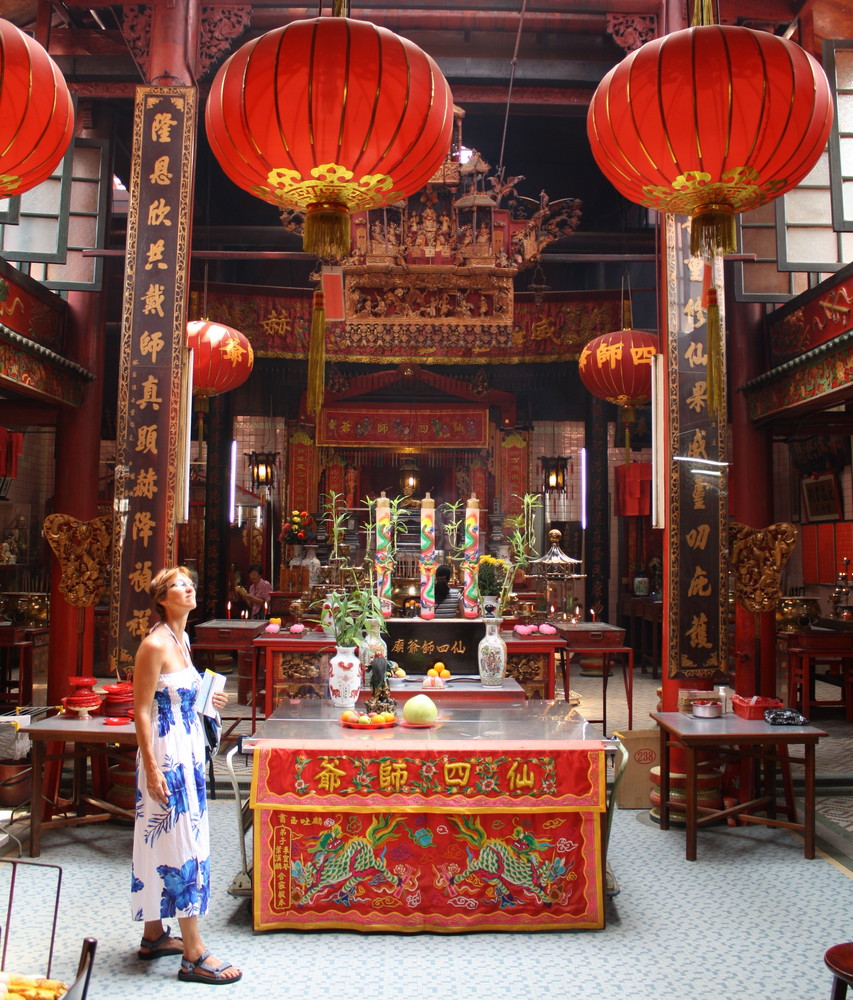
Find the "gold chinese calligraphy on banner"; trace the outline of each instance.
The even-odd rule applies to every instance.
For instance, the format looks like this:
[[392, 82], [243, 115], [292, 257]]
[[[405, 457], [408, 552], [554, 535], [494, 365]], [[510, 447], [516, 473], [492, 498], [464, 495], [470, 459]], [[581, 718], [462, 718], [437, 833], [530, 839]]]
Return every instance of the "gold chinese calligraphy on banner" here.
[[[666, 216], [667, 316], [667, 397], [670, 463], [668, 516], [670, 565], [667, 676], [682, 679], [712, 678], [728, 669], [726, 549], [728, 541], [725, 410], [715, 411], [708, 397], [708, 291], [715, 288], [719, 303], [724, 301], [721, 260], [709, 266], [703, 259], [690, 256], [689, 220], [671, 215]], [[721, 305], [720, 326], [724, 329], [724, 317]]]
[[146, 590], [154, 573], [174, 561], [177, 478], [182, 423], [187, 417], [181, 406], [182, 373], [185, 369], [185, 324], [196, 114], [196, 89], [181, 87], [138, 87], [136, 95], [119, 382], [115, 503], [113, 531], [114, 551], [110, 628], [110, 662], [120, 673], [132, 663], [138, 643], [150, 628], [151, 607]]

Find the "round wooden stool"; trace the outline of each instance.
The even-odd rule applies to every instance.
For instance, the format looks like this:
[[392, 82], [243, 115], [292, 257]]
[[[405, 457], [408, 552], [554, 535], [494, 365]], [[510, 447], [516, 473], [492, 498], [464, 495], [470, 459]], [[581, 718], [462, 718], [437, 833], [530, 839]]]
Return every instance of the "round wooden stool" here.
[[847, 942], [830, 947], [825, 953], [824, 960], [834, 976], [830, 1000], [846, 1000], [848, 985], [853, 985], [853, 942]]

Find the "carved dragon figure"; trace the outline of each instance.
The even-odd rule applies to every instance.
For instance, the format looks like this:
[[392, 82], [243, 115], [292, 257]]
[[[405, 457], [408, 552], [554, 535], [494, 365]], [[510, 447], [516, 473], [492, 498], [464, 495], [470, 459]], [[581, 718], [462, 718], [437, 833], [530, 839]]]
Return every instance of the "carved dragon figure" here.
[[346, 839], [338, 822], [311, 839], [309, 844], [310, 856], [304, 861], [295, 857], [291, 869], [294, 881], [304, 890], [299, 905], [306, 905], [332, 890], [337, 890], [332, 898], [333, 902], [349, 905], [359, 886], [367, 882], [377, 885], [386, 882], [395, 888], [383, 891], [399, 896], [404, 887], [401, 879], [390, 872], [385, 863], [384, 854], [377, 854], [378, 849], [396, 834], [397, 827], [406, 822], [406, 816], [382, 815], [374, 818], [364, 835]]
[[456, 894], [458, 885], [470, 877], [477, 877], [494, 888], [501, 908], [505, 908], [521, 902], [514, 889], [533, 895], [537, 900], [547, 906], [553, 902], [550, 892], [554, 882], [565, 876], [572, 864], [567, 866], [561, 857], [545, 863], [539, 853], [552, 846], [550, 842], [539, 840], [518, 825], [514, 827], [512, 837], [504, 840], [489, 837], [476, 817], [450, 816], [449, 820], [469, 846], [468, 863], [464, 871], [449, 876], [446, 883], [452, 895]]

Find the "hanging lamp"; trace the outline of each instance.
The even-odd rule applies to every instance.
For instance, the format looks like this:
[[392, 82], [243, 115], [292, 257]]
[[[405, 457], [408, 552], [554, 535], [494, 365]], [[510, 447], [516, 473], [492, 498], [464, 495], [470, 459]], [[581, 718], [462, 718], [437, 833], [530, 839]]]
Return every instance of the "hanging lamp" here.
[[453, 124], [453, 104], [450, 88], [434, 60], [412, 42], [383, 27], [340, 15], [294, 21], [245, 44], [222, 65], [215, 77], [206, 108], [206, 129], [211, 148], [226, 175], [238, 186], [279, 207], [305, 212], [303, 249], [323, 258], [343, 258], [350, 250], [349, 213], [389, 205], [423, 188], [447, 157]]
[[35, 187], [51, 175], [67, 150], [73, 134], [73, 107], [69, 91], [61, 72], [43, 47], [8, 21], [0, 18], [0, 198], [17, 196]]
[[825, 147], [833, 119], [833, 98], [827, 78], [818, 62], [793, 41], [763, 31], [713, 23], [710, 0], [697, 0], [692, 27], [645, 43], [608, 72], [595, 91], [588, 111], [587, 131], [593, 154], [604, 175], [628, 200], [660, 211], [691, 216], [691, 252], [698, 257], [736, 252], [735, 214], [756, 208], [794, 188], [811, 170]]

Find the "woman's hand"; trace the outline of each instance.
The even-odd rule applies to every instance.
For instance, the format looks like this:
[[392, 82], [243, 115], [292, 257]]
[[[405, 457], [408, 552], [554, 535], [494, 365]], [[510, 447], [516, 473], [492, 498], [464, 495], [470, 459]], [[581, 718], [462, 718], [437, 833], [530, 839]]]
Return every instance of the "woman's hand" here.
[[158, 769], [156, 773], [148, 774], [146, 778], [147, 788], [150, 796], [160, 805], [167, 806], [169, 797], [168, 786], [162, 771]]
[[229, 700], [228, 695], [223, 691], [213, 693], [212, 698], [212, 703], [217, 710], [221, 712], [227, 704]]

